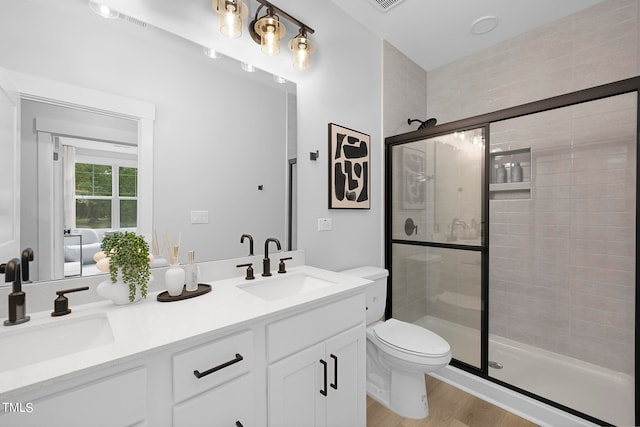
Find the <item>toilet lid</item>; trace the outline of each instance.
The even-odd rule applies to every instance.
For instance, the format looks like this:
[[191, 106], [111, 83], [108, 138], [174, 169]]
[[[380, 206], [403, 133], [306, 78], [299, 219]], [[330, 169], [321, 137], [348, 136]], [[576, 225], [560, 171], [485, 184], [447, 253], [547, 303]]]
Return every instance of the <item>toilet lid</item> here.
[[441, 337], [433, 332], [416, 325], [394, 319], [390, 319], [379, 324], [374, 327], [373, 331], [377, 338], [389, 345], [403, 351], [429, 356], [441, 356], [450, 352], [450, 345]]

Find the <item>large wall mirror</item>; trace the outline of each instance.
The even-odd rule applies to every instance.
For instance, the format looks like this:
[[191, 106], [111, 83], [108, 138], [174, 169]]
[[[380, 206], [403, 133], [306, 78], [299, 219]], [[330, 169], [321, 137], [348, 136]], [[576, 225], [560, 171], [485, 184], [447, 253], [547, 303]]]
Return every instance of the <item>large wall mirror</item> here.
[[[203, 47], [148, 25], [124, 19], [104, 19], [91, 11], [86, 0], [7, 0], [0, 7], [0, 67], [89, 92], [93, 90], [155, 106], [152, 134], [152, 176], [140, 169], [140, 122], [129, 116], [86, 108], [81, 105], [61, 105], [54, 99], [21, 99], [20, 186], [20, 246], [37, 249], [31, 278], [40, 281], [96, 273], [91, 256], [104, 233], [122, 229], [141, 231], [149, 237], [156, 235], [161, 258], [165, 240], [180, 241], [183, 251], [195, 250], [197, 262], [247, 255], [249, 249], [239, 241], [243, 233], [253, 234], [258, 250], [267, 237], [276, 237], [295, 248], [295, 239], [288, 235], [292, 221], [288, 189], [296, 178], [289, 165], [296, 156], [296, 87], [292, 82], [279, 83], [266, 72], [246, 73], [232, 57], [211, 58], [203, 55]], [[139, 224], [142, 209], [152, 212], [150, 224]], [[152, 206], [142, 205], [145, 200], [153, 200]], [[212, 11], [212, 26], [217, 21]]]

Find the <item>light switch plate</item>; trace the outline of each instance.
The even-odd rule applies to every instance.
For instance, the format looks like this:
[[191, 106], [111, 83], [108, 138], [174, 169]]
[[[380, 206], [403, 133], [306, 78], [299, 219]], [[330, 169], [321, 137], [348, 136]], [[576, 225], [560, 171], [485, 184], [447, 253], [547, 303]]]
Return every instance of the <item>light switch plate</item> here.
[[205, 224], [209, 223], [209, 212], [207, 211], [194, 211], [192, 210], [190, 214], [191, 218], [191, 224]]
[[318, 231], [328, 231], [332, 230], [332, 219], [330, 218], [318, 218]]

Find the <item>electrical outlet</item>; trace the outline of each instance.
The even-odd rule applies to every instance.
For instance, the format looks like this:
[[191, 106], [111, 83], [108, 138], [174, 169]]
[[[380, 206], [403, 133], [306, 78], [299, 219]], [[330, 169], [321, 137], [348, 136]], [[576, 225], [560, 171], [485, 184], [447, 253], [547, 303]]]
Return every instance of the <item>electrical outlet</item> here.
[[330, 218], [318, 218], [318, 231], [328, 231], [332, 230], [332, 219]]
[[209, 223], [209, 212], [207, 211], [192, 211], [190, 212], [191, 220], [191, 224], [205, 224]]

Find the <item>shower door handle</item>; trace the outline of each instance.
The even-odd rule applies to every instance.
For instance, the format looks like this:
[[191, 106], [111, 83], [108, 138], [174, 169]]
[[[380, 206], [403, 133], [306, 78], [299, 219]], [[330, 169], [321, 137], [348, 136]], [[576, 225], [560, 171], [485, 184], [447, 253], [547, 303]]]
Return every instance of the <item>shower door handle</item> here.
[[329, 385], [336, 390], [338, 389], [338, 357], [332, 354], [330, 356], [334, 361], [334, 380], [332, 384]]

